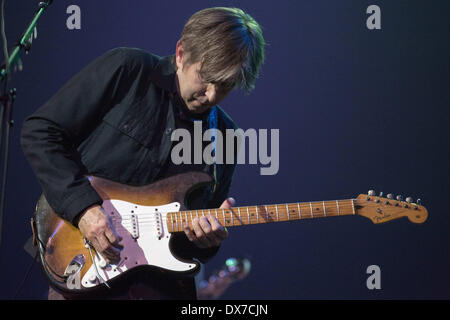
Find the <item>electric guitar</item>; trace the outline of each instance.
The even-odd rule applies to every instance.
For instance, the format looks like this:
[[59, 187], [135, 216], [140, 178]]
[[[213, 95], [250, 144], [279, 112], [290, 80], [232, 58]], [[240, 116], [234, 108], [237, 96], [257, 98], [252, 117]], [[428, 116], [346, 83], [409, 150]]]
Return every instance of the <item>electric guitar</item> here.
[[123, 239], [121, 243], [124, 247], [121, 252], [121, 260], [116, 264], [111, 265], [85, 240], [80, 231], [67, 221], [59, 217], [51, 208], [43, 195], [39, 199], [32, 221], [34, 242], [38, 247], [41, 266], [50, 283], [56, 290], [73, 296], [89, 293], [97, 293], [115, 285], [116, 281], [126, 279], [126, 275], [135, 271], [149, 268], [180, 273], [195, 273], [199, 267], [198, 262], [183, 260], [173, 255], [170, 243], [171, 235], [183, 231], [186, 225], [192, 226], [192, 221], [196, 218], [209, 215], [215, 216], [224, 227], [233, 227], [316, 218], [358, 215], [368, 218], [374, 223], [378, 224], [406, 216], [412, 223], [423, 223], [428, 215], [426, 208], [408, 198], [404, 201], [399, 198], [376, 196], [372, 191], [367, 194], [360, 194], [356, 199], [234, 207], [230, 209], [187, 210], [185, 201], [194, 189], [211, 184], [213, 179], [205, 172], [188, 172], [169, 177], [141, 187], [125, 185], [97, 177], [89, 177], [91, 184], [104, 201], [102, 206], [106, 214], [110, 216], [116, 231]]

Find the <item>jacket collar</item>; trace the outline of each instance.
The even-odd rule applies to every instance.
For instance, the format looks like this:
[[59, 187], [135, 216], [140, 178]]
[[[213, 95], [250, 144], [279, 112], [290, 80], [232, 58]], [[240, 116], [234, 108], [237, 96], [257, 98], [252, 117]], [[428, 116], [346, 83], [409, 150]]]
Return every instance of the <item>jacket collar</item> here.
[[176, 72], [172, 62], [173, 55], [170, 56], [158, 57], [158, 61], [153, 71], [151, 76], [152, 80], [156, 85], [165, 90], [172, 93], [177, 93], [175, 82], [175, 76]]
[[196, 114], [191, 112], [185, 107], [183, 103], [178, 96], [176, 88], [175, 79], [176, 71], [172, 61], [174, 57], [172, 54], [171, 56], [159, 57], [157, 64], [154, 69], [152, 75], [152, 81], [159, 87], [169, 92], [172, 100], [173, 98], [176, 111], [181, 119], [193, 121], [196, 120], [206, 120], [206, 119], [210, 113], [210, 109], [201, 114]]

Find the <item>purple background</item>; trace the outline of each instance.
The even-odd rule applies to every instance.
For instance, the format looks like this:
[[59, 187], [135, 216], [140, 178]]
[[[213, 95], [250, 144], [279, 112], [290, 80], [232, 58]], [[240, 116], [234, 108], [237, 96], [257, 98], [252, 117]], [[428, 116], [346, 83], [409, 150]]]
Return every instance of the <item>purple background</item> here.
[[[23, 248], [31, 233], [28, 223], [41, 190], [20, 148], [19, 135], [23, 120], [47, 100], [73, 75], [89, 62], [109, 49], [120, 46], [138, 47], [160, 55], [172, 54], [184, 23], [195, 11], [212, 6], [237, 6], [250, 13], [262, 26], [267, 43], [265, 63], [253, 94], [247, 96], [235, 91], [221, 104], [241, 128], [280, 128], [280, 170], [276, 176], [260, 176], [260, 165], [238, 165], [231, 193], [240, 205], [248, 205], [351, 198], [370, 189], [422, 199], [429, 212], [429, 219], [422, 225], [411, 224], [405, 217], [379, 226], [362, 217], [343, 217], [234, 228], [218, 254], [205, 266], [206, 277], [220, 267], [229, 256], [244, 256], [251, 259], [252, 271], [246, 279], [231, 286], [222, 299], [410, 299], [449, 298], [449, 153], [449, 1], [236, 1], [55, 1], [38, 22], [38, 38], [34, 40], [31, 54], [22, 56], [24, 70], [13, 75], [11, 86], [18, 88], [13, 118], [16, 124], [11, 133], [10, 158], [2, 247], [0, 253], [0, 299], [12, 299], [33, 259]], [[33, 17], [38, 1], [6, 1], [6, 29], [9, 49], [15, 43]], [[19, 294], [18, 299], [45, 299], [47, 284], [36, 263]], [[381, 7], [381, 30], [368, 30], [366, 8], [373, 3]], [[72, 3], [81, 7], [81, 30], [68, 30], [66, 9]], [[381, 267], [381, 290], [368, 290], [366, 268], [373, 264]]]

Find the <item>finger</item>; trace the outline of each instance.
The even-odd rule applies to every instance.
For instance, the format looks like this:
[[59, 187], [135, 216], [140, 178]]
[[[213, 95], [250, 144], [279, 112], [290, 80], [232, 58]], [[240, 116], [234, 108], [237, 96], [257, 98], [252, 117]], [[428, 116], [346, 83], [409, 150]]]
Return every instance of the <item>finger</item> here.
[[104, 250], [106, 250], [100, 242], [97, 237], [93, 237], [95, 238], [88, 239], [92, 246], [93, 246], [97, 253], [98, 254], [99, 254], [106, 259], [105, 260], [109, 263], [110, 260], [114, 258], [111, 254], [106, 251]]
[[105, 255], [108, 258], [109, 262], [115, 261], [119, 259], [120, 257], [120, 252], [118, 248], [113, 247], [107, 238], [104, 234], [96, 238], [98, 239], [101, 249], [101, 253]]
[[227, 238], [228, 236], [228, 232], [220, 223], [217, 218], [211, 215], [209, 215], [208, 218], [209, 222], [214, 233], [220, 240], [223, 240]]
[[122, 241], [123, 238], [117, 234], [117, 233], [115, 230], [113, 221], [111, 216], [109, 215], [108, 214], [107, 219], [108, 223], [107, 224], [105, 232], [106, 237], [107, 237], [111, 244], [121, 249], [124, 247], [118, 243], [121, 241]]
[[[196, 235], [192, 229], [187, 225], [184, 227], [184, 231], [188, 239], [194, 243], [194, 244], [200, 248], [204, 248], [203, 244], [198, 240]], [[192, 224], [194, 228], [194, 220]]]
[[229, 209], [233, 206], [234, 206], [236, 202], [234, 198], [230, 197], [228, 198], [224, 201], [220, 207], [222, 209]]
[[201, 219], [196, 218], [193, 222], [193, 231], [196, 239], [194, 242], [201, 248], [205, 248], [209, 246], [209, 242], [204, 231], [203, 230], [202, 226], [200, 224]]
[[205, 235], [208, 242], [208, 247], [214, 246], [218, 246], [221, 242], [221, 239], [219, 239], [213, 230], [213, 229], [207, 217], [202, 217], [200, 220], [200, 225]]
[[193, 231], [188, 227], [190, 226], [186, 226], [184, 229], [184, 231], [186, 235], [189, 240], [194, 242], [195, 241], [197, 240], [195, 235]]
[[105, 235], [110, 244], [119, 249], [123, 249], [123, 246], [119, 243], [122, 239], [122, 237], [118, 236], [115, 231], [110, 228], [107, 228], [105, 231]]

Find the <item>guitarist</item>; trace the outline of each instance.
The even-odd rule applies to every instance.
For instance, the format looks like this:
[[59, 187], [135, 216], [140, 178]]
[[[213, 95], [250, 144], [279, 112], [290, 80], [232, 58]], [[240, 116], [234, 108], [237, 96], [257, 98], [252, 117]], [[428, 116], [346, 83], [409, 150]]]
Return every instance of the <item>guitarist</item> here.
[[[195, 170], [208, 171], [215, 179], [214, 186], [197, 195], [191, 204], [191, 208], [229, 208], [234, 205], [234, 200], [228, 196], [235, 164], [197, 164], [193, 161], [179, 165], [173, 163], [170, 156], [172, 147], [171, 134], [174, 129], [183, 128], [193, 133], [194, 121], [202, 121], [202, 129], [213, 128], [223, 131], [237, 128], [232, 119], [217, 105], [235, 88], [239, 87], [248, 92], [252, 90], [264, 57], [264, 41], [259, 25], [251, 16], [236, 8], [216, 8], [200, 10], [188, 20], [177, 43], [174, 56], [160, 57], [140, 49], [123, 47], [110, 50], [93, 61], [72, 78], [49, 100], [24, 121], [21, 138], [22, 148], [42, 188], [47, 201], [58, 215], [78, 227], [82, 234], [107, 261], [113, 263], [120, 260], [121, 240], [102, 210], [102, 199], [90, 184], [87, 175], [98, 176], [125, 184], [144, 185], [175, 174]], [[194, 278], [170, 275], [160, 269], [150, 272], [133, 275], [123, 287], [110, 289], [110, 294], [95, 299], [196, 299]], [[195, 219], [192, 229], [186, 228], [184, 234], [173, 235], [173, 248], [181, 258], [194, 257], [204, 262], [213, 256], [227, 235], [227, 230], [213, 217]], [[60, 293], [50, 288], [49, 299], [65, 299]]]

